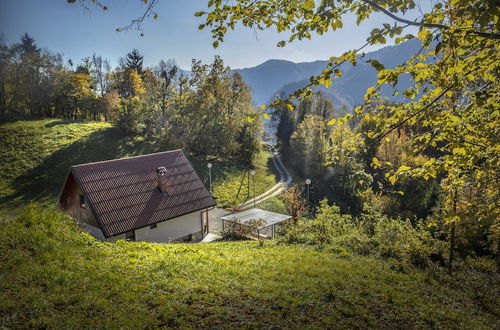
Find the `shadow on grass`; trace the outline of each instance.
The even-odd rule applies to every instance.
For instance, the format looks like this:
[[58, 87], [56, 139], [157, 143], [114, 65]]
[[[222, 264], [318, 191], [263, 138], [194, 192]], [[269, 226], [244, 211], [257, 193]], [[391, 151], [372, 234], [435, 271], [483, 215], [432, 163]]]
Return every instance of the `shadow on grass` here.
[[[54, 202], [58, 196], [71, 166], [84, 163], [115, 159], [123, 157], [140, 155], [155, 152], [162, 151], [157, 145], [136, 137], [128, 136], [116, 127], [109, 128], [97, 131], [91, 134], [85, 139], [79, 140], [69, 145], [58, 150], [44, 159], [42, 163], [36, 167], [26, 172], [14, 180], [11, 185], [16, 190], [13, 194], [0, 198], [0, 205], [15, 206], [10, 204], [22, 203], [30, 200], [41, 201]], [[61, 121], [54, 124], [63, 124], [67, 121]]]
[[66, 119], [67, 120], [61, 119], [60, 119], [58, 120], [52, 121], [46, 124], [45, 127], [47, 128], [51, 128], [60, 125], [65, 125], [75, 123], [82, 123], [83, 121], [72, 120]]

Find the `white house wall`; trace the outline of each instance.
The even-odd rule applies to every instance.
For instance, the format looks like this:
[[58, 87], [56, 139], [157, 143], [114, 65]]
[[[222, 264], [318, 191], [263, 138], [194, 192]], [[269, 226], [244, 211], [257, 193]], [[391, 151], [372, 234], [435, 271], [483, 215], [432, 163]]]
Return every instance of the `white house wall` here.
[[162, 243], [171, 241], [190, 235], [201, 235], [202, 227], [201, 211], [198, 211], [158, 223], [156, 228], [150, 229], [150, 226], [145, 227], [135, 230], [135, 235], [136, 241], [142, 241]]
[[112, 236], [111, 237], [107, 239], [107, 241], [112, 242], [114, 242], [118, 240], [124, 240], [126, 239], [125, 234], [118, 234], [120, 235]]

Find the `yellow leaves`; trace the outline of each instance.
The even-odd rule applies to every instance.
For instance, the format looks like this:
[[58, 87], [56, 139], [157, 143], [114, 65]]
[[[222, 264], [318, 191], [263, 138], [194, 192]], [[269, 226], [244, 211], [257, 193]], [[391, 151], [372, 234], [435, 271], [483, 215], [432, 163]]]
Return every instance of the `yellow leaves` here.
[[313, 10], [315, 8], [315, 4], [314, 0], [307, 0], [302, 4], [302, 8], [306, 9], [307, 10]]
[[393, 185], [395, 184], [397, 180], [397, 176], [395, 175], [393, 175], [389, 177], [389, 182]]
[[382, 165], [378, 159], [379, 158], [373, 157], [372, 162], [372, 167], [375, 169], [380, 168]]
[[370, 100], [373, 95], [374, 95], [376, 91], [376, 87], [372, 87], [368, 88], [364, 97], [364, 98], [366, 101]]
[[432, 38], [432, 33], [430, 30], [426, 29], [423, 29], [418, 32], [418, 37], [422, 42], [423, 45], [427, 46], [430, 42]]
[[132, 95], [137, 96], [144, 94], [146, 91], [145, 87], [143, 86], [143, 82], [141, 77], [137, 72], [133, 71], [129, 73], [129, 78], [132, 94]]
[[260, 109], [264, 110], [268, 107], [264, 104], [262, 104], [260, 107]]
[[411, 167], [404, 165], [403, 165], [399, 167], [397, 171], [398, 174], [409, 171], [410, 169], [411, 171]]
[[466, 155], [466, 151], [465, 148], [457, 147], [455, 148], [453, 148], [452, 153], [455, 155]]
[[324, 82], [325, 88], [329, 88], [331, 86], [332, 80], [331, 78], [327, 78], [329, 79], [325, 79]]
[[287, 103], [286, 106], [288, 111], [293, 111], [295, 108], [293, 104], [291, 103]]
[[334, 125], [336, 123], [336, 119], [332, 119], [326, 123], [328, 124], [326, 125]]
[[268, 114], [264, 112], [262, 113], [261, 113], [264, 118], [268, 120], [270, 120], [270, 118], [269, 114]]
[[343, 24], [341, 20], [336, 20], [331, 22], [331, 27], [334, 31], [338, 28], [342, 28], [343, 26]]
[[257, 115], [258, 114], [251, 114], [253, 115], [249, 115], [246, 119], [248, 123], [251, 123], [256, 119]]

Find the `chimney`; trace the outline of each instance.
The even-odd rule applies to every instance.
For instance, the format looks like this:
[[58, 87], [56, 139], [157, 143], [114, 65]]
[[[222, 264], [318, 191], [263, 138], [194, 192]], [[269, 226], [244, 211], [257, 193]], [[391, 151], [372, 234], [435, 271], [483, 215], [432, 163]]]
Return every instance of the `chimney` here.
[[167, 171], [165, 167], [158, 167], [156, 171], [157, 173], [157, 184], [159, 189], [162, 193], [163, 196], [167, 195]]

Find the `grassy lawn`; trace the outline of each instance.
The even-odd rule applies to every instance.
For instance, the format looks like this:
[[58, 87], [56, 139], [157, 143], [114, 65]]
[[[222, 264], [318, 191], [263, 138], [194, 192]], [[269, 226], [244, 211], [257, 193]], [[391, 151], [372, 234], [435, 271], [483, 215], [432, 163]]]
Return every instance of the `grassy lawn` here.
[[[168, 150], [141, 137], [128, 136], [108, 123], [83, 121], [69, 121], [58, 119], [47, 119], [43, 120], [21, 120], [0, 125], [0, 196], [0, 213], [17, 213], [20, 206], [30, 200], [51, 204], [55, 202], [71, 165], [138, 155]], [[214, 194], [219, 198], [219, 204], [227, 206], [235, 206], [234, 202], [244, 169], [236, 166], [225, 166], [214, 162], [213, 177]], [[256, 195], [275, 185], [275, 179], [268, 166], [269, 154], [262, 151], [255, 160], [256, 172]], [[208, 173], [205, 160], [187, 156], [208, 188]], [[238, 202], [243, 201], [249, 191], [246, 183], [242, 188]]]
[[[215, 175], [216, 185], [214, 186], [213, 193], [216, 198], [219, 205], [227, 207], [235, 207], [241, 204], [247, 199], [253, 198], [253, 181], [250, 175], [250, 186], [248, 183], [248, 176], [245, 177], [242, 184], [241, 183], [245, 171], [240, 168], [225, 168], [214, 164], [213, 173]], [[255, 177], [255, 196], [260, 195], [272, 187], [277, 183], [274, 166], [270, 158], [270, 154], [265, 151], [259, 153], [254, 161], [254, 168], [256, 172]], [[238, 197], [238, 190], [241, 185], [241, 189]]]
[[[18, 220], [0, 221], [0, 323], [3, 327], [64, 328], [154, 328], [159, 327], [192, 328], [198, 327], [211, 328], [420, 328], [491, 329], [499, 328], [498, 310], [488, 308], [474, 289], [482, 278], [459, 280], [459, 274], [452, 277], [436, 272], [415, 270], [409, 273], [400, 272], [383, 260], [315, 249], [306, 245], [278, 245], [268, 241], [262, 246], [253, 241], [200, 244], [154, 244], [119, 241], [115, 244], [97, 242], [60, 214], [51, 210], [33, 207]], [[490, 296], [499, 291], [491, 289]]]
[[71, 165], [137, 155], [157, 151], [157, 146], [145, 142], [141, 137], [128, 137], [108, 123], [67, 121], [58, 119], [49, 119], [45, 120], [19, 121], [0, 125], [0, 148], [2, 152], [0, 156], [0, 204], [3, 212], [15, 212], [16, 208], [30, 200], [50, 203], [54, 203], [59, 193]]

